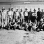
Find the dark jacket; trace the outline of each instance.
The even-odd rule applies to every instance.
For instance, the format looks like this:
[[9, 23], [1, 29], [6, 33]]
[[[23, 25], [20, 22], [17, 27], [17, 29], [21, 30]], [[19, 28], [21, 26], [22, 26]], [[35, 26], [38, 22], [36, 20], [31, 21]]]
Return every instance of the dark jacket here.
[[39, 10], [37, 13], [37, 21], [40, 21], [41, 17], [41, 12]]
[[28, 13], [28, 18], [31, 19], [32, 13], [30, 10]]

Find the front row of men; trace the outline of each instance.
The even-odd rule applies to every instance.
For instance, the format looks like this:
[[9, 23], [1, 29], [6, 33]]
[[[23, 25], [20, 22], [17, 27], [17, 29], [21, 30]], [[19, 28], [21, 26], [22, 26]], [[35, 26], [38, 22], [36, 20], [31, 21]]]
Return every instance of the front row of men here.
[[0, 24], [2, 28], [5, 28], [5, 26], [8, 30], [8, 28], [15, 29], [20, 29], [29, 30], [30, 32], [31, 29], [36, 30], [42, 30], [40, 29], [44, 30], [44, 24], [43, 26], [44, 22], [43, 20], [44, 18], [44, 14], [43, 9], [41, 13], [40, 8], [38, 8], [38, 12], [36, 12], [35, 8], [33, 13], [30, 8], [30, 11], [27, 11], [27, 8], [25, 8], [25, 12], [24, 10], [23, 12], [21, 8], [20, 12], [17, 8], [16, 11], [13, 11], [13, 8], [10, 9], [10, 8], [7, 10], [6, 11], [4, 7], [3, 7], [1, 12], [0, 10]]

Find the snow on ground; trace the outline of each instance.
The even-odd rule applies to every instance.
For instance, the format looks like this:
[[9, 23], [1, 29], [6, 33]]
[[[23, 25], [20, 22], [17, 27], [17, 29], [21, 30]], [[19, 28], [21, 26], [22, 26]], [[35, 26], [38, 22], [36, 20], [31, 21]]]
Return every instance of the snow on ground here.
[[0, 44], [44, 44], [44, 32], [43, 31], [39, 32], [32, 33], [27, 31], [28, 32], [21, 30], [16, 30], [18, 29], [14, 30], [0, 30]]

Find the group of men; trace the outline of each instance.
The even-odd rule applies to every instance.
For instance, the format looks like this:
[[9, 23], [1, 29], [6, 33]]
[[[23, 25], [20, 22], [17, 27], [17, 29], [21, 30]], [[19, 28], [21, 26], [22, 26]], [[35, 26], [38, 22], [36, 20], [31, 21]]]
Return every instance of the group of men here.
[[[42, 29], [44, 30], [43, 27], [44, 27], [43, 23], [44, 25], [44, 13], [42, 8], [42, 12], [41, 12], [39, 7], [37, 12], [36, 12], [35, 8], [33, 13], [31, 10], [31, 8], [29, 12], [27, 8], [26, 7], [24, 12], [21, 8], [20, 10], [18, 9], [15, 10], [17, 11], [13, 11], [13, 8], [10, 8], [7, 10], [3, 7], [1, 11], [0, 12], [0, 24], [1, 28], [5, 28], [5, 27], [13, 29], [17, 29], [15, 28], [20, 29], [29, 30], [29, 32], [32, 28], [34, 31], [37, 30], [39, 27], [39, 30]], [[41, 24], [41, 25], [40, 26], [40, 24]]]

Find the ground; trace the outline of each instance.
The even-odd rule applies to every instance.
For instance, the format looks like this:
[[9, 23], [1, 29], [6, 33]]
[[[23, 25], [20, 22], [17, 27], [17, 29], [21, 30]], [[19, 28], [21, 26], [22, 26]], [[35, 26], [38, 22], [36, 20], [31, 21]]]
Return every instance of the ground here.
[[33, 33], [31, 32], [26, 31], [28, 32], [21, 30], [16, 30], [18, 29], [14, 30], [6, 30], [2, 29], [4, 30], [0, 30], [0, 44], [44, 44], [44, 32], [42, 31]]

